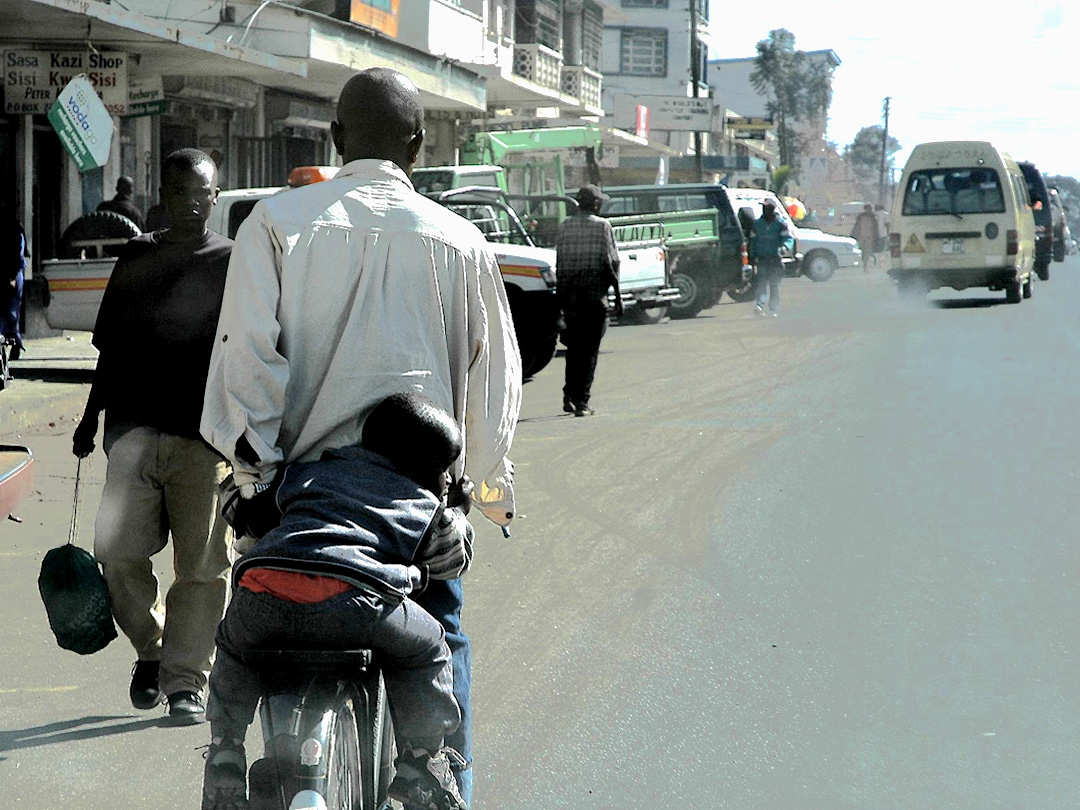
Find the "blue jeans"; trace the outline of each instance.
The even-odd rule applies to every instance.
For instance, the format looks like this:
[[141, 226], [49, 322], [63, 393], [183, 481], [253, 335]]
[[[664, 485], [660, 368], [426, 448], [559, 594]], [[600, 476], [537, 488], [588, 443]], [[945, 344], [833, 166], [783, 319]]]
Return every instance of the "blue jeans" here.
[[755, 280], [755, 290], [758, 307], [764, 308], [768, 300], [769, 309], [776, 313], [780, 310], [781, 296], [781, 286], [784, 276], [784, 268], [780, 257], [770, 258], [757, 259], [757, 274]]
[[461, 712], [461, 721], [456, 730], [446, 736], [445, 744], [460, 753], [468, 764], [465, 770], [455, 770], [460, 794], [467, 804], [471, 804], [471, 796], [473, 784], [472, 757], [471, 710], [470, 697], [472, 673], [470, 640], [461, 630], [461, 611], [463, 603], [462, 583], [460, 579], [446, 581], [430, 580], [426, 589], [413, 600], [439, 622], [445, 630], [445, 640], [451, 652], [454, 684], [453, 691]]

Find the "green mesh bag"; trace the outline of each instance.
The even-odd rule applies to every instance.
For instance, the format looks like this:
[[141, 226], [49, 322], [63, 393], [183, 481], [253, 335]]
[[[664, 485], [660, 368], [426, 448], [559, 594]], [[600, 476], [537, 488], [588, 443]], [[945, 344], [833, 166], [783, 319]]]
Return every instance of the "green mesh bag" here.
[[85, 655], [101, 650], [117, 637], [106, 583], [94, 555], [75, 544], [78, 506], [79, 473], [77, 468], [75, 492], [75, 502], [68, 543], [49, 551], [43, 560], [38, 579], [38, 588], [46, 610], [50, 627], [60, 647]]

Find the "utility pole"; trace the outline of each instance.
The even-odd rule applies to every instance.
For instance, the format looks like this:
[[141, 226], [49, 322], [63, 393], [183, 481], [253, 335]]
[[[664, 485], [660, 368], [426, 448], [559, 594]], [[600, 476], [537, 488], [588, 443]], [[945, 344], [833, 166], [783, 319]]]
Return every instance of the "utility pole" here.
[[[700, 94], [701, 72], [701, 56], [698, 37], [698, 10], [697, 5], [700, 0], [689, 0], [690, 18], [690, 41], [691, 75], [694, 99], [699, 98]], [[702, 183], [704, 178], [702, 152], [702, 136], [700, 131], [694, 130], [695, 167], [697, 182]]]
[[887, 166], [889, 119], [891, 97], [885, 97], [883, 105], [883, 109], [884, 123], [882, 141], [880, 170], [879, 179], [879, 204], [886, 205], [886, 170]]

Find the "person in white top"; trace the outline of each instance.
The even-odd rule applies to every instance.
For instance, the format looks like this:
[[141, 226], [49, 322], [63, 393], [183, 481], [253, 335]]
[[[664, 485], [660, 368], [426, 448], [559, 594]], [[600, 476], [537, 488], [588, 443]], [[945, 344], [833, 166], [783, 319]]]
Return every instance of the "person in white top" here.
[[[355, 75], [342, 90], [331, 134], [345, 165], [334, 179], [274, 195], [259, 202], [237, 233], [208, 378], [201, 423], [202, 436], [230, 462], [241, 496], [254, 504], [284, 463], [317, 460], [324, 451], [358, 443], [366, 415], [381, 399], [398, 392], [417, 391], [453, 415], [463, 431], [465, 450], [452, 472], [456, 479], [466, 472], [477, 484], [474, 500], [486, 517], [505, 527], [514, 516], [513, 467], [507, 458], [521, 404], [521, 361], [499, 267], [481, 232], [472, 224], [416, 192], [408, 176], [424, 141], [423, 108], [417, 88], [405, 75], [387, 68], [370, 68]], [[453, 580], [433, 582], [417, 601], [443, 624], [454, 661], [455, 692], [462, 709], [462, 724], [445, 742], [471, 760], [469, 641], [460, 628], [461, 583]], [[466, 767], [456, 774], [465, 802], [471, 797], [471, 772]]]

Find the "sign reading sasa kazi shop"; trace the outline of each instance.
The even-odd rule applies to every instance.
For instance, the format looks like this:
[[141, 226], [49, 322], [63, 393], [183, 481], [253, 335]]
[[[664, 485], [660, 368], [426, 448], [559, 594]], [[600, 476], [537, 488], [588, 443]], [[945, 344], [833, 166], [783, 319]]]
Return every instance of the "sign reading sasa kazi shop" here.
[[53, 51], [43, 50], [8, 50], [3, 53], [4, 75], [4, 112], [8, 114], [45, 114], [64, 88], [76, 75], [85, 74], [111, 115], [125, 115], [128, 107], [128, 58], [126, 53], [67, 50]]

